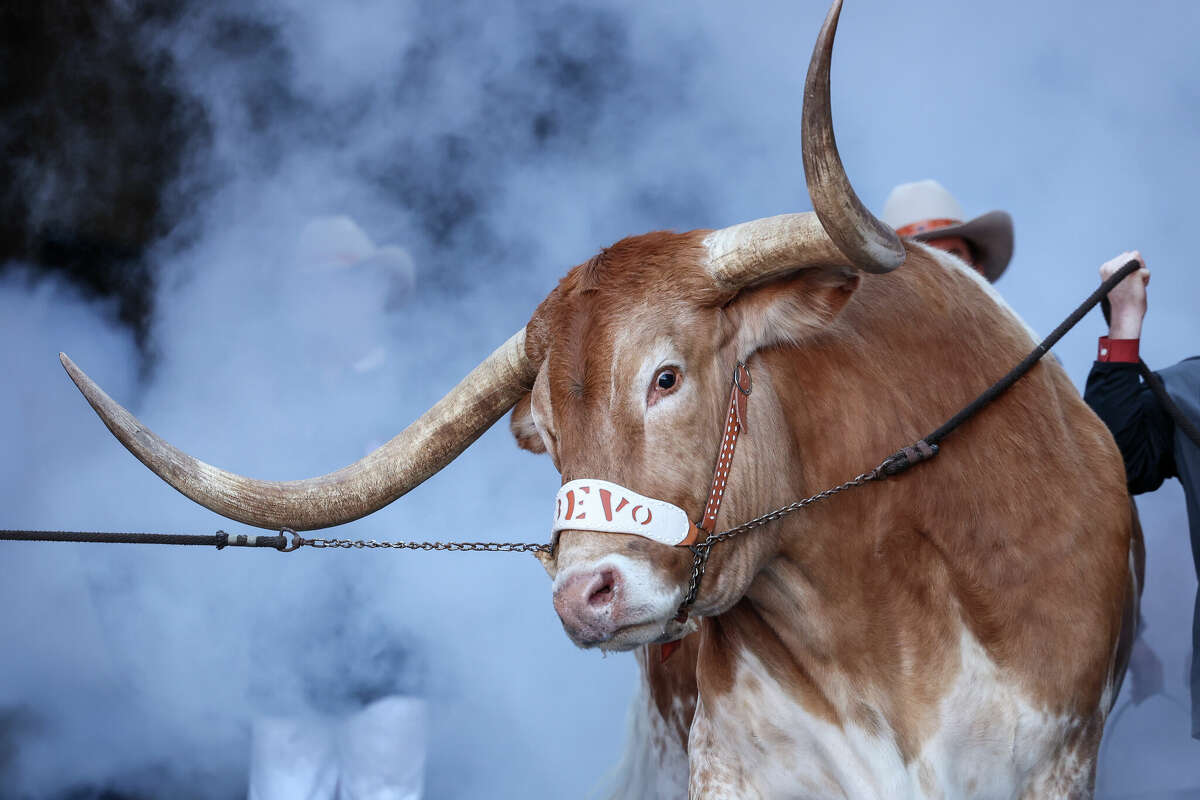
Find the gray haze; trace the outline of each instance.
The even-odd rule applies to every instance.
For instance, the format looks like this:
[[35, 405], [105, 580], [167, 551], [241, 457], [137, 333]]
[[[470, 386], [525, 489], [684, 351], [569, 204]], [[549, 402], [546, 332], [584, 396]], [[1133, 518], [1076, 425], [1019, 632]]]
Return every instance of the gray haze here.
[[[404, 427], [521, 324], [565, 270], [622, 236], [662, 228], [712, 227], [808, 207], [798, 141], [802, 78], [824, 3], [563, 5], [481, 2], [429, 5], [361, 1], [349, 3], [201, 3], [172, 27], [150, 29], [129, 44], [171, 54], [184, 92], [203, 103], [209, 122], [170, 198], [177, 225], [152, 253], [159, 279], [148, 366], [109, 306], [86, 302], [65, 286], [12, 271], [0, 283], [0, 508], [3, 527], [184, 531], [239, 530], [172, 491], [126, 453], [94, 417], [54, 360], [62, 349], [154, 430], [203, 460], [261, 478], [299, 478], [341, 467]], [[305, 551], [297, 554], [121, 546], [1, 545], [0, 797], [50, 797], [78, 786], [110, 786], [152, 797], [237, 798], [244, 789], [249, 719], [256, 715], [335, 713], [386, 691], [421, 693], [431, 701], [429, 797], [583, 797], [617, 760], [635, 674], [633, 658], [577, 651], [560, 631], [541, 567], [529, 556]], [[972, 214], [1006, 208], [1017, 222], [1016, 258], [997, 288], [1037, 331], [1048, 331], [1094, 286], [1099, 263], [1127, 248], [1141, 248], [1154, 274], [1142, 356], [1156, 367], [1200, 351], [1199, 280], [1192, 231], [1200, 173], [1200, 7], [1191, 2], [878, 3], [848, 0], [834, 63], [834, 111], [843, 157], [861, 197], [878, 210], [891, 184], [936, 176]], [[517, 450], [501, 424], [449, 468], [391, 507], [336, 532], [347, 538], [450, 538], [545, 541], [557, 476], [548, 461]], [[1164, 661], [1169, 692], [1181, 701], [1194, 586], [1181, 491], [1175, 482], [1141, 502], [1148, 542], [1147, 637]], [[1171, 699], [1157, 698], [1124, 713], [1101, 766], [1101, 796], [1160, 796], [1200, 785], [1200, 747]], [[313, 272], [298, 264], [297, 237], [308, 219], [333, 214], [352, 214], [377, 242], [403, 245], [417, 262], [417, 293], [399, 298], [381, 271]], [[1081, 386], [1103, 326], [1095, 314], [1056, 350]], [[373, 370], [353, 367], [381, 346], [387, 355]]]

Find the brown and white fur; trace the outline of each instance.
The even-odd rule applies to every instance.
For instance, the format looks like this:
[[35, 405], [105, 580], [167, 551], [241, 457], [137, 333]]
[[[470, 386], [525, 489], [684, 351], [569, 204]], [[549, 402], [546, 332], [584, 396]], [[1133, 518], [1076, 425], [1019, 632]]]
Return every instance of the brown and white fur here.
[[[1103, 725], [1123, 674], [1137, 591], [1131, 558], [1136, 530], [1115, 445], [1056, 362], [1046, 360], [947, 440], [939, 457], [893, 479], [855, 489], [715, 547], [689, 626], [673, 622], [691, 567], [691, 552], [627, 535], [563, 530], [547, 564], [564, 629], [579, 646], [636, 651], [643, 677], [620, 796], [654, 798], [1090, 798]], [[748, 362], [755, 387], [718, 524], [719, 530], [846, 480], [937, 427], [1019, 360], [1033, 345], [1027, 328], [956, 259], [910, 243], [906, 264], [892, 274], [863, 276], [838, 268], [805, 270], [730, 295], [713, 285], [703, 268], [706, 231], [658, 233], [623, 240], [567, 275], [527, 326], [529, 352], [541, 365], [533, 390], [515, 409], [511, 427], [523, 448], [549, 453], [564, 480], [599, 477], [680, 506], [697, 520], [710, 484], [734, 361]], [[679, 382], [665, 393], [654, 379], [662, 367], [678, 370]], [[660, 664], [660, 643], [686, 635], [679, 653]]]

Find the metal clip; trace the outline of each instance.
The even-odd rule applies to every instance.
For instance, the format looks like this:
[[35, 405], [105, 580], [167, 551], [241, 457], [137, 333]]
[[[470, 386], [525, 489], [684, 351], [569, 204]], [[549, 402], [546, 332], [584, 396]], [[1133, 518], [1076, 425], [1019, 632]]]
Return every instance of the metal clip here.
[[[743, 395], [748, 396], [751, 394], [753, 382], [751, 374], [747, 366], [742, 361], [737, 361], [733, 370], [733, 383]], [[741, 376], [744, 372], [746, 385], [743, 388]]]
[[283, 540], [282, 544], [277, 548], [281, 552], [287, 553], [295, 551], [307, 543], [305, 539], [298, 534], [295, 530], [285, 527], [280, 530], [280, 536]]

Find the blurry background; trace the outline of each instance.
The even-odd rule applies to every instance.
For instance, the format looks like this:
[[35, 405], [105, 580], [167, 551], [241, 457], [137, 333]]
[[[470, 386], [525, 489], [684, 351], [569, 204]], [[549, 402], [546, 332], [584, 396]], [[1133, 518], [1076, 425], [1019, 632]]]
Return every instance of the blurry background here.
[[[207, 532], [232, 525], [182, 498], [132, 459], [99, 423], [55, 361], [61, 349], [152, 428], [199, 458], [258, 478], [301, 478], [343, 466], [404, 427], [521, 324], [564, 272], [620, 237], [653, 229], [713, 227], [808, 207], [799, 149], [801, 86], [824, 1], [731, 4], [557, 3], [470, 0], [459, 3], [47, 0], [0, 8], [0, 526], [14, 528]], [[297, 554], [141, 547], [2, 543], [0, 559], [0, 799], [242, 798], [251, 719], [343, 714], [388, 693], [428, 699], [428, 797], [584, 797], [618, 759], [636, 670], [632, 657], [576, 651], [559, 629], [542, 568], [529, 556], [304, 551]], [[1037, 331], [1048, 332], [1097, 282], [1097, 265], [1126, 248], [1141, 248], [1153, 272], [1142, 356], [1156, 368], [1200, 351], [1199, 278], [1193, 233], [1200, 173], [1200, 6], [1185, 0], [1149, 2], [876, 3], [853, 0], [844, 12], [834, 65], [834, 112], [843, 157], [860, 196], [877, 211], [892, 184], [934, 176], [955, 193], [969, 215], [1006, 208], [1016, 219], [1016, 258], [997, 288]], [[392, 507], [336, 533], [347, 538], [545, 540], [557, 477], [548, 461], [519, 451], [500, 424], [450, 467]], [[1101, 797], [1200, 797], [1200, 751], [1181, 708], [1161, 696], [1123, 712], [1100, 767]], [[1183, 701], [1194, 580], [1178, 483], [1140, 501], [1148, 540], [1147, 637], [1165, 663], [1168, 692]], [[1103, 327], [1095, 312], [1056, 351], [1081, 386]]]

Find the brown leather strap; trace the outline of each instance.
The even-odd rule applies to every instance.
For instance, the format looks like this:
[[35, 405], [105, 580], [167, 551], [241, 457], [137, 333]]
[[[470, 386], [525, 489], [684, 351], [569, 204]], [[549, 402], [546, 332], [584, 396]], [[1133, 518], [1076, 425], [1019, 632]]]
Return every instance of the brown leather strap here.
[[746, 415], [747, 403], [752, 387], [752, 379], [749, 371], [745, 364], [739, 361], [734, 368], [729, 405], [719, 454], [709, 495], [703, 514], [696, 527], [708, 534], [714, 533], [716, 521], [727, 485], [728, 477], [740, 432], [746, 429]]

